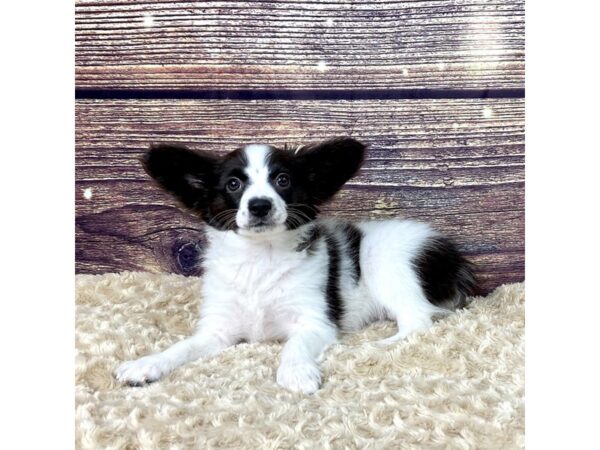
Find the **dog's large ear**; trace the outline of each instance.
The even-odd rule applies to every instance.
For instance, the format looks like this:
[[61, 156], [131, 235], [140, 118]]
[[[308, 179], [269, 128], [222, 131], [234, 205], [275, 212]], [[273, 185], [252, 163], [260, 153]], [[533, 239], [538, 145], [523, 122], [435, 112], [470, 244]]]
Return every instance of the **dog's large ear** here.
[[298, 161], [307, 175], [308, 187], [316, 203], [320, 204], [328, 200], [352, 177], [357, 173], [363, 163], [366, 146], [357, 140], [347, 137], [338, 137], [316, 144], [304, 147], [297, 154]]
[[214, 169], [218, 158], [210, 153], [194, 151], [179, 145], [158, 144], [152, 146], [148, 152], [142, 156], [141, 160], [144, 168], [149, 175], [159, 183], [161, 187], [172, 194], [188, 208], [197, 210], [205, 207], [207, 198], [207, 187], [213, 183]]

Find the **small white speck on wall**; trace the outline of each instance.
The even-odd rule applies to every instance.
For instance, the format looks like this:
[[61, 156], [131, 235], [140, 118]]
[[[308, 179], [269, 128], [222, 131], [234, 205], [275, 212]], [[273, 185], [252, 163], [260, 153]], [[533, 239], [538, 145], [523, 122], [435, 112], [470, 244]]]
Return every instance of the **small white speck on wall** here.
[[406, 68], [405, 67], [402, 71], [402, 73], [405, 77], [406, 76], [409, 74], [409, 70]]
[[437, 64], [438, 69], [441, 70], [445, 70], [446, 68], [446, 64], [442, 62], [441, 62]]
[[145, 27], [152, 27], [155, 25], [155, 21], [154, 16], [148, 13], [147, 13], [143, 15], [143, 23]]
[[91, 199], [93, 195], [92, 190], [91, 188], [87, 188], [83, 190], [83, 197], [88, 200], [90, 200]]
[[327, 69], [327, 65], [324, 61], [320, 61], [317, 65], [318, 70], [325, 72]]
[[458, 123], [453, 123], [453, 129], [458, 129], [459, 127]]
[[334, 20], [332, 18], [328, 18], [325, 22], [327, 26], [329, 26], [330, 27], [334, 25]]
[[483, 108], [483, 112], [482, 113], [484, 118], [489, 118], [493, 117], [493, 112], [492, 108], [486, 106], [486, 107]]

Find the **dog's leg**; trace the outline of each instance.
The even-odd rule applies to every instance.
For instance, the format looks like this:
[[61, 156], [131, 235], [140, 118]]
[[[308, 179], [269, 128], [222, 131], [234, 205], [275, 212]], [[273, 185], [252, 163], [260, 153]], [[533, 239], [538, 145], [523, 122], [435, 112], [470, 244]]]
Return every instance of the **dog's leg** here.
[[396, 320], [398, 327], [398, 332], [390, 337], [377, 341], [376, 344], [383, 345], [389, 345], [397, 342], [403, 339], [413, 333], [429, 329], [432, 324], [431, 314], [426, 313], [415, 316], [397, 316]]
[[[423, 237], [418, 238], [417, 232], [428, 233], [427, 229], [421, 230], [420, 225], [399, 223], [395, 224], [389, 224], [382, 230], [374, 228], [363, 239], [361, 251], [361, 266], [363, 270], [362, 275], [366, 286], [373, 301], [380, 305], [388, 318], [397, 321], [398, 331], [395, 335], [377, 342], [384, 345], [395, 343], [414, 333], [430, 328], [432, 324], [432, 316], [436, 314], [443, 314], [444, 310], [433, 305], [427, 299], [413, 264], [414, 255], [418, 253], [420, 247], [409, 248], [407, 243], [412, 243], [410, 239], [413, 235], [417, 236], [412, 240], [417, 241]], [[406, 230], [396, 228], [408, 225]]]
[[382, 345], [388, 345], [399, 341], [413, 333], [429, 329], [432, 324], [432, 316], [443, 311], [428, 302], [421, 288], [416, 280], [405, 277], [403, 284], [391, 287], [389, 282], [387, 286], [380, 285], [376, 292], [375, 298], [384, 308], [391, 319], [395, 319], [398, 327], [398, 331], [395, 335], [376, 342]]
[[162, 352], [146, 356], [139, 359], [126, 362], [119, 366], [115, 372], [115, 377], [121, 382], [134, 386], [139, 386], [156, 381], [161, 377], [179, 366], [202, 357], [209, 357], [217, 354], [234, 343], [231, 338], [215, 331], [214, 328], [204, 328], [200, 327], [195, 335], [176, 343]]
[[336, 341], [336, 329], [332, 326], [323, 324], [299, 329], [290, 336], [282, 351], [281, 360], [277, 373], [277, 381], [279, 385], [290, 390], [306, 393], [313, 393], [319, 388], [321, 381], [320, 369], [318, 364], [328, 346]]

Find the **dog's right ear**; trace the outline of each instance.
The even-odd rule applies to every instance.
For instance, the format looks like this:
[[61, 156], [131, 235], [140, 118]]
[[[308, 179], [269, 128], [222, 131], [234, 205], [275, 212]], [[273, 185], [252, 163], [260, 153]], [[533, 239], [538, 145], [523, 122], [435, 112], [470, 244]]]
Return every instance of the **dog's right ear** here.
[[190, 150], [180, 145], [156, 144], [151, 146], [150, 150], [142, 156], [141, 161], [146, 172], [164, 189], [172, 194], [187, 207], [194, 210], [198, 210], [206, 207], [208, 188], [213, 183], [214, 169], [218, 158], [210, 153]]

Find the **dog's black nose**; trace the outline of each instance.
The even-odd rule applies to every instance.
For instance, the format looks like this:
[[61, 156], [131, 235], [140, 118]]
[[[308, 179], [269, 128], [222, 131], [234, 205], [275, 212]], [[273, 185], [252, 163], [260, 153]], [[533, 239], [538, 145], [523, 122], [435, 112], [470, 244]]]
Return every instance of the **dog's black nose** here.
[[255, 198], [250, 200], [248, 204], [248, 208], [250, 212], [253, 216], [261, 218], [266, 216], [272, 208], [272, 204], [271, 200], [264, 198]]

